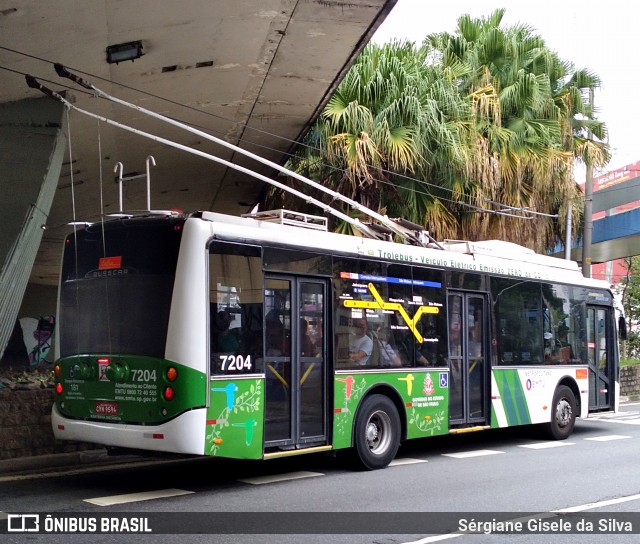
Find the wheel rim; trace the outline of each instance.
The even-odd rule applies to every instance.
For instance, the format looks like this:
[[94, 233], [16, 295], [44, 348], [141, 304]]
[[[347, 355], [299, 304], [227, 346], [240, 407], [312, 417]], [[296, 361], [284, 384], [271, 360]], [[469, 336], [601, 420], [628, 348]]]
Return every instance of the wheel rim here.
[[559, 427], [563, 428], [569, 425], [571, 421], [572, 417], [572, 410], [571, 403], [565, 398], [559, 399], [556, 409], [556, 421]]
[[365, 432], [366, 442], [369, 449], [373, 454], [380, 455], [384, 454], [388, 450], [391, 440], [391, 421], [389, 415], [383, 411], [375, 411], [369, 418], [366, 425]]

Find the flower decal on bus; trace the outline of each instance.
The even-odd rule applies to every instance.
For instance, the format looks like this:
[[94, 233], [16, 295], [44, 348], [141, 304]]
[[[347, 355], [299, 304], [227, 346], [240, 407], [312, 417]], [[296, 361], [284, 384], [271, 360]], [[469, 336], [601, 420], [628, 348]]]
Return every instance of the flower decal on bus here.
[[238, 390], [237, 384], [233, 383], [229, 383], [226, 387], [222, 388], [211, 388], [211, 392], [224, 392], [226, 395], [226, 401], [227, 409], [230, 410], [233, 408], [235, 401], [235, 394]]
[[[335, 442], [339, 443], [340, 438], [350, 443], [351, 428], [354, 414], [361, 398], [364, 392], [367, 388], [367, 382], [364, 376], [360, 376], [358, 382], [353, 376], [349, 375], [344, 378], [336, 378], [336, 407], [334, 410], [334, 420]], [[338, 383], [344, 383], [344, 394], [340, 395]], [[344, 398], [344, 405], [338, 406], [338, 398]]]
[[209, 414], [214, 410], [218, 417], [208, 417], [205, 453], [210, 455], [223, 454], [229, 456], [248, 457], [247, 448], [255, 447], [260, 450], [262, 437], [258, 440], [256, 433], [258, 419], [262, 417], [262, 408], [263, 398], [262, 391], [263, 385], [260, 380], [238, 380], [211, 387], [211, 400]]
[[412, 408], [408, 415], [408, 421], [409, 425], [414, 426], [420, 432], [422, 436], [432, 436], [443, 433], [447, 426], [447, 415], [446, 411], [442, 410], [436, 412], [431, 415], [422, 415], [421, 411]]
[[348, 376], [345, 378], [336, 378], [336, 382], [337, 381], [345, 383], [345, 400], [349, 401], [352, 395], [354, 380], [353, 376]]

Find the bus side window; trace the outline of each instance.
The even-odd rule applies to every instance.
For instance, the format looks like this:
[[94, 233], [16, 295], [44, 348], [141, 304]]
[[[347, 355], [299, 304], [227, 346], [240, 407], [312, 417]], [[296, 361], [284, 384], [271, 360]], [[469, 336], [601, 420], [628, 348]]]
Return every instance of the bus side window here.
[[259, 366], [262, 355], [262, 330], [263, 318], [262, 289], [262, 268], [259, 248], [219, 242], [210, 244], [209, 269], [210, 337], [210, 354], [211, 370], [212, 374], [243, 374], [259, 372]]

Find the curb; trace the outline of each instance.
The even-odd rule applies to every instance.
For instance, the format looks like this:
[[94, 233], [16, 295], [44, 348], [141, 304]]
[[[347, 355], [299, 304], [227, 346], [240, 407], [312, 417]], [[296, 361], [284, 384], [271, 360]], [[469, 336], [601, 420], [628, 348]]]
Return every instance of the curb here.
[[0, 461], [0, 481], [47, 476], [54, 476], [70, 472], [98, 470], [112, 467], [135, 468], [171, 463], [179, 463], [199, 458], [206, 459], [211, 459], [210, 457], [188, 456], [177, 454], [163, 454], [150, 456], [131, 454], [122, 454], [110, 455], [107, 449], [95, 449], [76, 452], [42, 455], [38, 456], [8, 459]]
[[0, 461], [0, 476], [10, 476], [37, 471], [49, 471], [57, 469], [68, 469], [69, 467], [80, 468], [92, 466], [113, 465], [128, 463], [141, 459], [135, 456], [124, 455], [115, 457], [109, 455], [106, 449], [96, 449], [67, 453], [51, 454], [29, 457], [14, 458]]

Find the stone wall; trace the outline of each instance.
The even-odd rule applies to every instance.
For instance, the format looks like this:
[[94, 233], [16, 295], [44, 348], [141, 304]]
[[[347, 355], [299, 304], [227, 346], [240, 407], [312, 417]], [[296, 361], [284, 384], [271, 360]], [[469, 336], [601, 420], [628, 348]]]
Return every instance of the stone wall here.
[[49, 454], [80, 451], [92, 447], [85, 444], [56, 440], [51, 429], [51, 410], [54, 398], [54, 390], [50, 388], [17, 389], [13, 390], [8, 388], [0, 390], [0, 460], [24, 457], [29, 457]]
[[633, 400], [640, 399], [640, 365], [632, 365], [628, 366], [620, 367], [620, 377], [621, 395]]

